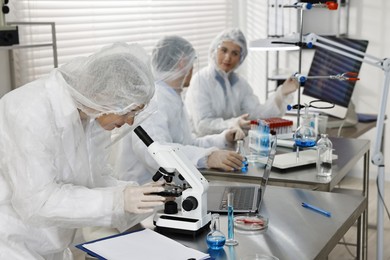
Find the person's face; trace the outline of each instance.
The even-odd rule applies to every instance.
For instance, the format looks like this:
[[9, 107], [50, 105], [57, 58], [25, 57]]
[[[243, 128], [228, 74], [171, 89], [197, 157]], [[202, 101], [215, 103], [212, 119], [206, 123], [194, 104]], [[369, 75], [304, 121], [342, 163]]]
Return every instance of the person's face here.
[[220, 69], [226, 72], [228, 72], [234, 69], [238, 64], [240, 60], [240, 56], [241, 50], [240, 46], [234, 43], [229, 41], [225, 41], [218, 47], [217, 52], [217, 64]]
[[192, 76], [193, 71], [193, 67], [192, 67], [185, 77], [185, 79], [184, 77], [183, 87], [189, 87]]
[[109, 131], [113, 130], [115, 128], [119, 128], [125, 124], [131, 125], [134, 123], [134, 119], [138, 113], [142, 111], [144, 107], [144, 105], [143, 105], [138, 106], [138, 107], [123, 115], [111, 114], [106, 114], [102, 115], [96, 119], [102, 128]]

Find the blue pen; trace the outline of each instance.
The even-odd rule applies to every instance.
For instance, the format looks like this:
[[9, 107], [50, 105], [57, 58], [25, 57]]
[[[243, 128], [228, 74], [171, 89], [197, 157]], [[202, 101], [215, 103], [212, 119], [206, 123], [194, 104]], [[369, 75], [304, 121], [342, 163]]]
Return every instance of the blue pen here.
[[307, 203], [302, 202], [302, 206], [306, 208], [310, 209], [324, 215], [328, 217], [331, 217], [331, 213], [327, 211], [312, 205]]

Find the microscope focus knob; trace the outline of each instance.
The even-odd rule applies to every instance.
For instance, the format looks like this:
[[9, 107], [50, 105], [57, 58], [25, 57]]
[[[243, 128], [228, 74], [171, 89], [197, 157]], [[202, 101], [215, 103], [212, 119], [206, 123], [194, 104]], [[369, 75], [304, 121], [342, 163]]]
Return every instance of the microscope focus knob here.
[[196, 209], [198, 206], [198, 202], [196, 198], [192, 196], [190, 196], [186, 198], [182, 203], [182, 208], [187, 211], [190, 211]]

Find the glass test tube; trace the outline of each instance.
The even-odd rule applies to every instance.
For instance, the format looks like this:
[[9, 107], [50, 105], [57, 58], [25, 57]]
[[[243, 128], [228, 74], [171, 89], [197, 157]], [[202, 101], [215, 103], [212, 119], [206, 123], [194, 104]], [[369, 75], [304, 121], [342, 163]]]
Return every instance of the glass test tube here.
[[228, 238], [225, 243], [225, 245], [233, 246], [238, 245], [238, 241], [234, 239], [234, 211], [233, 207], [234, 193], [230, 193], [232, 192], [228, 193]]

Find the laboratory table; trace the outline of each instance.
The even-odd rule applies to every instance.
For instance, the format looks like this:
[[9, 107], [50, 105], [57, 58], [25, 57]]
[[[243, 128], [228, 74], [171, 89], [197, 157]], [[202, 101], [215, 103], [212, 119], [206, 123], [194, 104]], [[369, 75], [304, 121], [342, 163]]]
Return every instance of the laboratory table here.
[[[331, 137], [334, 149], [334, 154], [338, 155], [338, 159], [333, 162], [332, 176], [328, 177], [318, 177], [315, 165], [300, 167], [284, 170], [278, 170], [273, 167], [269, 180], [269, 185], [283, 186], [325, 191], [332, 191], [336, 186], [360, 160], [363, 156], [363, 193], [366, 193], [368, 186], [369, 162], [369, 158], [370, 140], [355, 139]], [[263, 174], [263, 165], [258, 165], [255, 163], [249, 163], [248, 172], [244, 173], [238, 172], [226, 172], [214, 169], [201, 169], [202, 174], [210, 181], [214, 180], [223, 181], [235, 181], [259, 184]], [[292, 152], [292, 150], [287, 148], [277, 147], [277, 153]]]
[[376, 121], [373, 122], [358, 122], [356, 125], [352, 126], [344, 127], [340, 130], [340, 132], [338, 127], [334, 128], [327, 128], [326, 133], [330, 136], [335, 136], [350, 138], [357, 138], [372, 129], [376, 126]]
[[[165, 235], [189, 247], [208, 253], [215, 259], [224, 259], [237, 260], [242, 259], [246, 256], [256, 254], [273, 255], [281, 260], [288, 259], [310, 260], [315, 259], [325, 259], [335, 246], [356, 220], [360, 219], [367, 207], [367, 198], [360, 194], [356, 195], [314, 191], [286, 187], [268, 186], [260, 213], [269, 218], [268, 229], [261, 231], [242, 231], [235, 229], [235, 238], [240, 243], [236, 246], [225, 246], [223, 250], [215, 251], [208, 250], [206, 240], [207, 230], [196, 236], [171, 233], [165, 233]], [[301, 202], [306, 202], [331, 212], [332, 216], [328, 217], [311, 210], [302, 207]], [[220, 229], [227, 236], [227, 216], [223, 214], [220, 218]], [[154, 229], [151, 217], [141, 223], [143, 227]], [[358, 240], [360, 250], [362, 240]]]
[[[336, 186], [363, 157], [363, 178], [361, 194], [368, 199], [368, 190], [370, 150], [370, 140], [346, 138], [330, 137], [334, 148], [334, 152], [339, 158], [333, 162], [332, 175], [329, 177], [317, 177], [315, 165], [295, 168], [281, 171], [273, 168], [268, 181], [268, 185], [291, 187], [322, 191], [332, 191]], [[263, 167], [259, 167], [256, 163], [249, 164], [248, 173], [232, 172], [226, 172], [210, 169], [202, 169], [201, 171], [208, 181], [221, 181], [240, 182], [260, 184], [263, 173]], [[367, 243], [368, 213], [365, 209], [362, 219], [358, 220], [358, 240], [360, 235], [363, 240], [363, 259], [365, 259], [367, 254], [366, 248]], [[291, 152], [291, 149], [283, 148], [278, 147], [277, 153]]]

